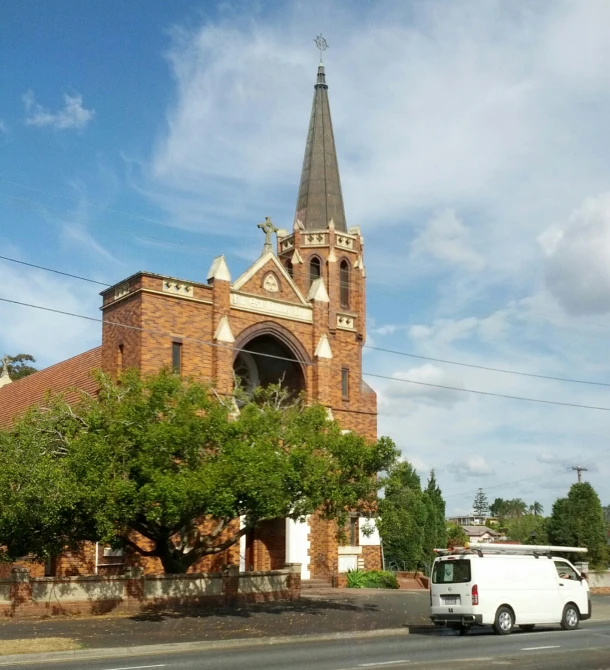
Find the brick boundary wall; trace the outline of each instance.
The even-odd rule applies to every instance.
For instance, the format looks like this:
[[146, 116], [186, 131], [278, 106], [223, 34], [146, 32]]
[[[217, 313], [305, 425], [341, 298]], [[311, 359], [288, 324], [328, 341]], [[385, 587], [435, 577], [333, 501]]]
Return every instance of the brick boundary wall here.
[[0, 580], [0, 618], [20, 618], [71, 615], [93, 615], [150, 612], [171, 609], [189, 609], [203, 607], [223, 607], [246, 603], [298, 599], [301, 594], [301, 564], [286, 564], [284, 568], [277, 570], [240, 573], [236, 566], [231, 566], [221, 573], [195, 573], [179, 575], [144, 575], [141, 568], [131, 568], [122, 576], [53, 577], [32, 578], [28, 569], [23, 567], [13, 568], [11, 578]]

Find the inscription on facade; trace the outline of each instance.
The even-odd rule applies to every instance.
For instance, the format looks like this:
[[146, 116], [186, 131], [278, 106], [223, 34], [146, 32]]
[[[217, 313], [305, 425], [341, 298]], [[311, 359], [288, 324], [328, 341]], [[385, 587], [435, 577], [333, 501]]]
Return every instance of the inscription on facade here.
[[232, 307], [252, 312], [306, 322], [312, 322], [312, 310], [307, 308], [296, 305], [292, 305], [276, 301], [236, 293], [232, 293], [230, 297]]

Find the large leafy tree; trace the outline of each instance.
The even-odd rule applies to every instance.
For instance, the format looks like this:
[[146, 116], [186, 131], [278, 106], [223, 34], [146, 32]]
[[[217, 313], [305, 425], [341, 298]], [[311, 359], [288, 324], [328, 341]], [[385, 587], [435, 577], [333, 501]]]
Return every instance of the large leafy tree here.
[[506, 534], [509, 539], [524, 544], [533, 544], [544, 545], [548, 543], [547, 530], [547, 521], [544, 517], [533, 514], [526, 514], [521, 516], [515, 517], [506, 521]]
[[[21, 353], [14, 356], [7, 355], [5, 358], [10, 378], [14, 381], [27, 376], [37, 371], [38, 370], [29, 363], [35, 363], [35, 358], [29, 354]], [[1, 359], [0, 361], [0, 368], [1, 366]]]
[[[28, 553], [41, 557], [82, 540], [101, 541], [129, 547], [142, 555], [159, 558], [166, 573], [182, 573], [204, 556], [218, 554], [239, 541], [241, 536], [265, 520], [281, 517], [300, 518], [315, 511], [342, 524], [349, 511], [374, 513], [378, 484], [376, 474], [391, 467], [396, 454], [394, 445], [387, 437], [370, 444], [354, 433], [343, 434], [336, 423], [328, 420], [324, 408], [296, 402], [287, 405], [280, 390], [261, 391], [234, 416], [232, 399], [224, 401], [209, 388], [165, 372], [142, 379], [136, 372], [127, 372], [118, 383], [101, 374], [99, 398], [84, 397], [80, 404], [72, 408], [60, 398], [49, 403], [46, 409], [31, 411], [1, 442], [4, 467], [0, 473], [0, 542], [8, 559]], [[36, 476], [22, 488], [28, 466]], [[25, 465], [18, 462], [25, 449], [29, 457]]]
[[554, 503], [551, 516], [548, 521], [548, 534], [550, 542], [557, 545], [579, 546], [588, 548], [588, 559], [594, 568], [607, 566], [608, 560], [607, 532], [603, 509], [597, 494], [591, 485], [587, 482], [573, 484], [566, 498], [560, 498]]
[[387, 559], [408, 570], [415, 570], [429, 565], [435, 547], [444, 547], [446, 542], [445, 516], [445, 503], [433, 472], [431, 472], [426, 489], [422, 491], [419, 477], [410, 463], [402, 461], [392, 467], [385, 482], [384, 498], [380, 502], [380, 517], [378, 523]]
[[[490, 511], [493, 516], [497, 516], [501, 519], [508, 519], [517, 518], [528, 513], [528, 506], [521, 498], [509, 499], [496, 498], [490, 506]], [[542, 510], [540, 503], [534, 503], [529, 509], [529, 513], [541, 514]], [[536, 511], [534, 513], [534, 507]]]
[[462, 526], [454, 523], [449, 523], [446, 529], [447, 541], [447, 547], [449, 548], [463, 546], [468, 542], [468, 537], [465, 532]]

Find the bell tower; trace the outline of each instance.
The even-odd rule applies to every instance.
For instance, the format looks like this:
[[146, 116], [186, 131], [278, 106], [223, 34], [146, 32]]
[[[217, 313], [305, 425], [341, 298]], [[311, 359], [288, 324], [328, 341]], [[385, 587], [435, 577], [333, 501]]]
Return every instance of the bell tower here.
[[278, 256], [304, 295], [309, 296], [316, 279], [321, 278], [329, 298], [328, 329], [331, 336], [340, 331], [353, 334], [355, 340], [361, 347], [365, 340], [365, 270], [363, 258], [363, 238], [358, 227], [347, 228], [328, 94], [324, 64], [319, 63], [316, 82], [292, 234], [284, 230], [278, 231]]

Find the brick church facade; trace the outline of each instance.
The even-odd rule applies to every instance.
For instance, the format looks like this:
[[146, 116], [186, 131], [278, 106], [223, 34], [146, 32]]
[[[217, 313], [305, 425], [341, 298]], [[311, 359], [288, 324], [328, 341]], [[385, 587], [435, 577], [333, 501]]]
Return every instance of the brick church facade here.
[[[262, 254], [241, 276], [233, 278], [224, 256], [215, 258], [203, 283], [140, 271], [102, 292], [102, 346], [12, 383], [0, 384], [0, 427], [7, 425], [28, 406], [41, 400], [45, 391], [62, 391], [72, 386], [91, 390], [90, 371], [97, 368], [114, 375], [127, 368], [138, 368], [145, 374], [167, 366], [184, 376], [211, 382], [220, 394], [231, 394], [237, 377], [245, 389], [278, 382], [325, 406], [345, 431], [355, 431], [372, 440], [377, 437], [376, 393], [362, 379], [362, 354], [366, 330], [366, 278], [361, 231], [346, 224], [324, 67], [319, 65], [294, 222], [291, 230], [277, 229], [269, 219], [259, 225], [266, 236]], [[352, 567], [381, 568], [381, 549], [378, 534], [365, 535], [358, 518], [353, 518], [346, 534], [348, 545], [339, 545], [334, 524], [313, 515], [301, 523], [282, 518], [265, 524], [219, 557], [207, 557], [193, 567], [195, 571], [217, 570], [228, 563], [239, 564], [242, 570], [264, 570], [278, 568], [287, 562], [302, 564], [302, 578], [328, 577]], [[112, 572], [130, 563], [136, 557], [122, 556], [96, 545], [86, 545], [78, 555], [62, 555], [45, 571], [60, 574]], [[156, 560], [144, 559], [145, 571], [161, 572]]]

